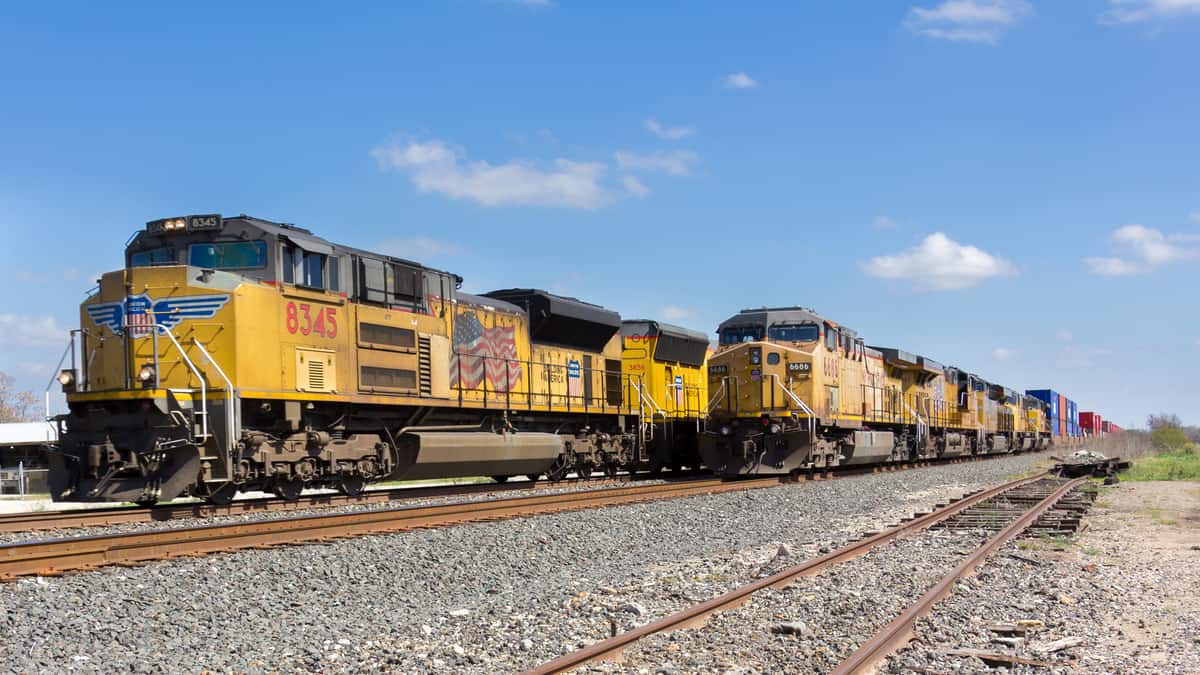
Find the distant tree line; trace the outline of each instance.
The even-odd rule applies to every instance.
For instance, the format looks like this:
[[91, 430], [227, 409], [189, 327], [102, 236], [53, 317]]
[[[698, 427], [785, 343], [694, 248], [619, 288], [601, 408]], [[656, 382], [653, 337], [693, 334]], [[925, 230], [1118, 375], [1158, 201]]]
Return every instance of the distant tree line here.
[[1170, 452], [1193, 451], [1196, 443], [1200, 443], [1200, 427], [1184, 425], [1178, 415], [1170, 413], [1151, 414], [1147, 421], [1147, 425], [1150, 430], [1152, 442], [1157, 449]]

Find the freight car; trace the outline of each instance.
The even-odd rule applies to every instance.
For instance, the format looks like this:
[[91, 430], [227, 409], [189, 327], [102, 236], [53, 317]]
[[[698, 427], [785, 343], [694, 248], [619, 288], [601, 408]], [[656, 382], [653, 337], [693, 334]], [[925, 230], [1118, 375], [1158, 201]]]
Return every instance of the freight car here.
[[898, 348], [869, 346], [855, 331], [802, 307], [747, 309], [719, 324], [719, 350], [710, 357], [708, 368], [711, 399], [709, 426], [700, 436], [700, 453], [706, 465], [721, 475], [782, 474], [847, 465], [872, 464], [961, 455], [1010, 452], [1044, 447], [1051, 441], [1044, 408], [1033, 399], [968, 372]]
[[502, 481], [513, 475], [550, 477], [690, 462], [671, 453], [675, 438], [693, 456], [705, 393], [704, 352], [695, 334], [651, 321], [623, 323], [616, 311], [534, 289], [507, 289], [475, 296], [460, 291], [462, 277], [403, 259], [335, 244], [296, 226], [244, 216], [196, 215], [151, 221], [126, 244], [126, 267], [103, 275], [95, 292], [81, 305], [80, 328], [72, 333], [71, 364], [59, 374], [70, 410], [57, 419], [61, 442], [52, 456], [50, 480], [54, 500], [155, 502], [187, 494], [223, 503], [242, 490], [266, 490], [294, 500], [304, 487], [332, 487], [353, 495], [371, 481], [485, 475]]

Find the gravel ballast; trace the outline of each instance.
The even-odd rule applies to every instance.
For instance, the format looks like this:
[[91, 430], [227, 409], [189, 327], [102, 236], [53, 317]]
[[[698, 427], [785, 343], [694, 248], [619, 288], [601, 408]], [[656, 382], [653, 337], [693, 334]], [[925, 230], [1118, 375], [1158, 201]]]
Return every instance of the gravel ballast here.
[[249, 551], [0, 585], [0, 663], [13, 671], [179, 671], [402, 670], [420, 672], [507, 672], [525, 668], [720, 593], [755, 576], [836, 546], [865, 530], [876, 530], [944, 499], [1001, 482], [1045, 459], [1044, 453], [796, 485], [341, 541], [328, 544]]

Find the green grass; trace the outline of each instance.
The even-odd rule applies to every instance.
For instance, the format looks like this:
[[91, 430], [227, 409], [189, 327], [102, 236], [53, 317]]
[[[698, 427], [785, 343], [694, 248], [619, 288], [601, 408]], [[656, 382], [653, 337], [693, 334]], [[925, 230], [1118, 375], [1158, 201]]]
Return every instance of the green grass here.
[[1121, 475], [1122, 480], [1137, 481], [1200, 481], [1200, 454], [1193, 445], [1181, 450], [1151, 455], [1135, 459], [1132, 468]]

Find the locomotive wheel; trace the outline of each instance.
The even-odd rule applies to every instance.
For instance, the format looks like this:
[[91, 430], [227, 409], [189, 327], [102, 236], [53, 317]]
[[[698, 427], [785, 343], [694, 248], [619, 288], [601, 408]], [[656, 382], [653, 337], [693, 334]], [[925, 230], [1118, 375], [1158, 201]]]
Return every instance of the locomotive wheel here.
[[299, 498], [303, 489], [303, 482], [298, 479], [278, 479], [273, 486], [273, 491], [276, 496], [286, 501], [297, 501]]
[[579, 477], [583, 479], [588, 479], [592, 474], [593, 468], [592, 464], [588, 463], [584, 463], [576, 466], [576, 472]]
[[505, 475], [497, 475], [490, 478], [498, 484], [502, 484], [506, 483], [511, 476]]
[[218, 505], [227, 505], [232, 502], [238, 491], [237, 486], [233, 483], [225, 483], [206, 497], [208, 502]]
[[343, 494], [350, 496], [357, 496], [363, 493], [367, 481], [362, 476], [356, 475], [343, 477], [337, 484], [337, 489]]
[[530, 482], [536, 482], [541, 479], [541, 474], [527, 474], [526, 477]]
[[616, 477], [620, 468], [619, 464], [615, 461], [606, 462], [603, 466], [603, 468], [605, 475], [611, 478]]
[[151, 507], [157, 504], [158, 500], [156, 498], [150, 497], [152, 498], [140, 499], [133, 501], [137, 506], [144, 507]]

